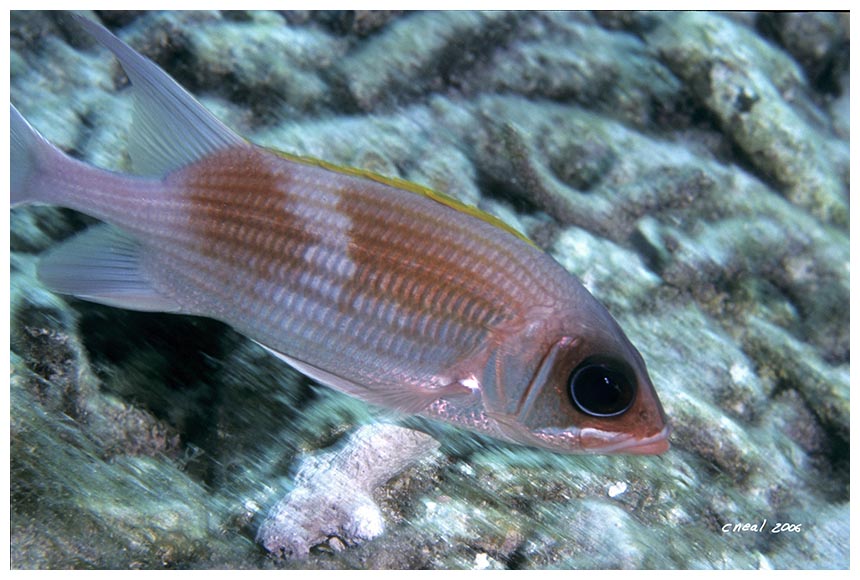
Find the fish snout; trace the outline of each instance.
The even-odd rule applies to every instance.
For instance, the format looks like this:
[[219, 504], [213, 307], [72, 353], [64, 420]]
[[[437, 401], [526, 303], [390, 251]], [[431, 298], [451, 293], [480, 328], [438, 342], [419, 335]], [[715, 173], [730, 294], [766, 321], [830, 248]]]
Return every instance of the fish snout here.
[[660, 431], [653, 435], [643, 438], [625, 435], [606, 436], [609, 434], [596, 429], [583, 429], [581, 436], [581, 444], [586, 452], [598, 454], [658, 455], [668, 451], [670, 447], [669, 436], [671, 432], [671, 426], [667, 423]]

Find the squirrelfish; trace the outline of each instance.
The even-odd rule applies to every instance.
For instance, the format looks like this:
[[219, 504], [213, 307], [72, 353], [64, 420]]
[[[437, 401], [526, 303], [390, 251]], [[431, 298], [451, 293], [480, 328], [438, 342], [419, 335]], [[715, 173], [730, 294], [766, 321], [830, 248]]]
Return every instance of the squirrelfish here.
[[53, 291], [116, 307], [204, 316], [223, 321], [318, 382], [368, 402], [403, 412], [418, 413], [507, 441], [569, 453], [660, 453], [668, 449], [669, 426], [641, 356], [606, 309], [560, 264], [498, 220], [443, 195], [406, 182], [280, 153], [251, 144], [226, 127], [162, 70], [98, 24], [79, 17], [79, 24], [117, 57], [131, 81], [135, 102], [134, 129], [129, 146], [137, 176], [110, 172], [71, 158], [48, 142], [11, 106], [11, 203], [48, 203], [74, 209], [104, 221], [43, 256], [38, 277]]

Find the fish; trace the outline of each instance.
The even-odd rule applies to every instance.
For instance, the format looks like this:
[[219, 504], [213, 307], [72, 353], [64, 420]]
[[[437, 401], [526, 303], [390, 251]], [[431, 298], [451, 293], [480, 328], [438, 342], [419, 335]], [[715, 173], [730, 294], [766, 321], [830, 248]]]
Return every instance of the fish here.
[[11, 164], [10, 205], [45, 204], [71, 208], [102, 221], [40, 256], [38, 278], [51, 291], [118, 308], [208, 317], [226, 323], [311, 379], [368, 403], [403, 413], [425, 416], [510, 443], [574, 454], [661, 454], [669, 449], [670, 426], [642, 357], [604, 306], [569, 272], [515, 229], [483, 211], [417, 184], [254, 145], [227, 127], [164, 71], [95, 21], [77, 15], [74, 21], [116, 56], [130, 81], [134, 102], [133, 126], [128, 145], [134, 173], [121, 173], [89, 165], [64, 153], [39, 134], [10, 102]]

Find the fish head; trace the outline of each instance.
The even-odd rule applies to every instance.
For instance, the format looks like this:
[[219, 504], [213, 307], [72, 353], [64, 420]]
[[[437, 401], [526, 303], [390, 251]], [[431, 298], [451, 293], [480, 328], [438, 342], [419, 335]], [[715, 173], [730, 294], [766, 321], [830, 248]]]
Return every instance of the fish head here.
[[[495, 361], [495, 378], [502, 383], [500, 391], [509, 393], [503, 411], [490, 413], [506, 437], [518, 443], [545, 448], [564, 453], [608, 454], [659, 454], [668, 450], [670, 427], [645, 365], [643, 358], [605, 308], [590, 297], [588, 317], [578, 310], [571, 316], [557, 315], [535, 324], [529, 332], [520, 335], [507, 346]], [[523, 348], [523, 337], [539, 347], [533, 349]]]

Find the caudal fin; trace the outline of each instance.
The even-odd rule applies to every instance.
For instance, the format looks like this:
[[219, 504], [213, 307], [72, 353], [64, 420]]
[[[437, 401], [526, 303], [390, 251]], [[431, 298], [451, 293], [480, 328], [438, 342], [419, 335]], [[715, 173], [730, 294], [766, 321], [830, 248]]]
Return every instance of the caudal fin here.
[[50, 201], [45, 197], [48, 192], [42, 191], [40, 183], [40, 177], [47, 167], [67, 162], [67, 156], [47, 141], [29, 124], [15, 107], [10, 104], [10, 146], [11, 150], [10, 167], [11, 179], [10, 188], [11, 206], [29, 203]]

